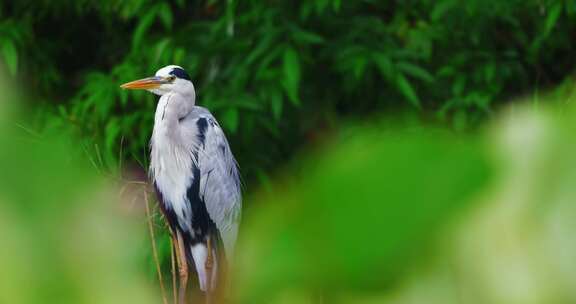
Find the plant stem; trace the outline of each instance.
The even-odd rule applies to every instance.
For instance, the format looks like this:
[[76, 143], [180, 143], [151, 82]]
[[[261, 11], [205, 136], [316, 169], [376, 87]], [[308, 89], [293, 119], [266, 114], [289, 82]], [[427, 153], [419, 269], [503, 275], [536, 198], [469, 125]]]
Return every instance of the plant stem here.
[[154, 259], [158, 276], [163, 302], [164, 304], [168, 304], [163, 279], [156, 246], [155, 236], [149, 204], [148, 198], [148, 194], [146, 189], [144, 189], [144, 193], [146, 212], [148, 226], [151, 239], [153, 254]]

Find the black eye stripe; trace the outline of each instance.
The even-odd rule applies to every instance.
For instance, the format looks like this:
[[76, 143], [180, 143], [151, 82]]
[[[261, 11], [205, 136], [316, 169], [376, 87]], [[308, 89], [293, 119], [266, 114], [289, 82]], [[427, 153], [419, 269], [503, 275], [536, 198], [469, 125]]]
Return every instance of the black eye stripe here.
[[179, 68], [175, 68], [168, 74], [173, 75], [179, 78], [184, 79], [191, 81], [190, 77], [189, 76], [183, 69]]

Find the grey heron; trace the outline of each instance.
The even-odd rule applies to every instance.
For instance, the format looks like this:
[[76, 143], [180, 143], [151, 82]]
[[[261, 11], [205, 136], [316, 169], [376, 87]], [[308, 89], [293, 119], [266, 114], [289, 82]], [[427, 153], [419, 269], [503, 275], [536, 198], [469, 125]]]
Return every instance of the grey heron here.
[[151, 152], [149, 172], [158, 196], [161, 209], [170, 227], [179, 263], [180, 282], [179, 301], [184, 304], [189, 269], [194, 265], [198, 276], [200, 289], [209, 295], [219, 281], [219, 274], [226, 266], [233, 253], [241, 212], [241, 187], [238, 167], [222, 128], [212, 114], [206, 109], [195, 104], [196, 95], [194, 86], [189, 76], [181, 66], [169, 65], [158, 70], [154, 76], [126, 83], [120, 86], [126, 89], [144, 89], [160, 96], [155, 113], [154, 126], [150, 144]]

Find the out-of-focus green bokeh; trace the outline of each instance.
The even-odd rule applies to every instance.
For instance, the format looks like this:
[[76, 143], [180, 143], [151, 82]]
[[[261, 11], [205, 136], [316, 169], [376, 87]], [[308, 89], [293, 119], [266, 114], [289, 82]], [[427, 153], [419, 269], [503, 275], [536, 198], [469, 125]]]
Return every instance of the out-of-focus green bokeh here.
[[[573, 105], [564, 109], [532, 108], [521, 106], [505, 111], [479, 135], [452, 136], [429, 130], [378, 132], [361, 128], [362, 133], [337, 141], [328, 152], [311, 157], [314, 163], [306, 167], [294, 181], [285, 183], [271, 194], [256, 195], [256, 201], [267, 207], [250, 214], [244, 231], [245, 241], [239, 249], [238, 293], [242, 303], [573, 303], [576, 299], [574, 285], [576, 281], [576, 247], [570, 236], [575, 232], [574, 218], [576, 147], [572, 138], [576, 126]], [[565, 95], [561, 99], [572, 104], [575, 98]], [[541, 101], [553, 102], [554, 96]]]
[[[120, 91], [118, 84], [150, 75], [165, 64], [180, 64], [190, 73], [198, 93], [197, 103], [211, 110], [224, 127], [241, 168], [244, 184], [244, 211], [229, 297], [229, 303], [479, 303], [576, 303], [576, 211], [573, 203], [576, 199], [576, 114], [573, 70], [575, 65], [576, 4], [571, 1], [456, 1], [352, 1], [330, 0], [302, 1], [147, 1], [0, 1], [0, 303], [162, 303], [162, 294], [147, 224], [152, 224], [166, 302], [173, 303], [169, 237], [152, 195], [142, 183], [146, 175], [148, 144], [156, 101], [150, 93]], [[147, 216], [145, 202], [149, 201], [152, 214]]]
[[16, 106], [18, 99], [11, 91], [6, 81], [0, 81], [3, 95], [0, 99], [0, 217], [0, 239], [2, 244], [0, 252], [0, 303], [155, 303], [157, 298], [156, 285], [147, 280], [136, 261], [141, 260], [145, 227], [134, 213], [125, 207], [127, 203], [121, 201], [117, 187], [110, 181], [97, 174], [80, 149], [73, 145], [74, 139], [31, 131], [18, 124], [30, 112]]

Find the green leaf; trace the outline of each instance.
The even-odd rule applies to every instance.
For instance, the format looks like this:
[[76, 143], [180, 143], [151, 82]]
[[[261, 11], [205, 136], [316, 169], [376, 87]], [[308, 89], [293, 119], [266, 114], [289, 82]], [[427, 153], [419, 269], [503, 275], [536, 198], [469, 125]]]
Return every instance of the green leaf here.
[[391, 61], [385, 54], [381, 53], [376, 53], [372, 56], [379, 70], [381, 75], [386, 79], [393, 79], [394, 75], [394, 67]]
[[147, 31], [153, 23], [156, 16], [157, 10], [155, 9], [150, 9], [140, 20], [135, 31], [134, 32], [132, 41], [133, 47], [138, 47], [141, 43], [143, 38]]
[[462, 95], [462, 94], [464, 91], [466, 84], [466, 77], [463, 75], [459, 75], [454, 82], [452, 87], [452, 91], [453, 95], [458, 96]]
[[273, 33], [269, 33], [269, 34], [260, 39], [256, 47], [251, 49], [250, 53], [245, 58], [244, 62], [247, 64], [251, 64], [268, 52], [274, 41], [276, 37], [277, 36]]
[[456, 74], [457, 72], [456, 68], [452, 66], [444, 66], [437, 71], [436, 75], [439, 77], [450, 77]]
[[341, 0], [333, 0], [332, 5], [333, 3], [333, 9], [336, 13], [337, 12], [340, 10], [341, 6]]
[[63, 105], [58, 105], [57, 108], [58, 113], [63, 117], [66, 118], [68, 118], [69, 115], [68, 114], [67, 108]]
[[329, 6], [330, 4], [330, 0], [317, 0], [315, 1], [316, 5], [316, 11], [318, 14], [322, 14]]
[[[156, 44], [156, 49], [154, 59], [154, 60], [157, 64], [163, 56], [162, 56], [165, 52], [167, 46], [171, 43], [171, 39], [169, 38], [164, 38], [166, 39], [162, 39], [159, 43]], [[165, 55], [164, 58], [166, 58]]]
[[397, 69], [402, 72], [408, 75], [422, 80], [426, 82], [430, 83], [434, 82], [434, 78], [429, 72], [422, 68], [418, 66], [408, 62], [401, 62], [396, 64]]
[[293, 37], [295, 41], [300, 42], [306, 44], [320, 44], [325, 42], [325, 39], [321, 36], [315, 33], [308, 31], [307, 31], [300, 29], [295, 29], [293, 33]]
[[297, 53], [293, 48], [289, 47], [290, 48], [285, 49], [283, 57], [283, 79], [282, 83], [289, 99], [294, 105], [299, 105], [300, 101], [298, 95], [299, 95], [300, 73], [300, 66], [299, 57]]
[[361, 79], [364, 74], [366, 67], [367, 63], [366, 58], [362, 57], [357, 57], [353, 59], [353, 73], [356, 79]]
[[562, 4], [563, 3], [560, 2], [556, 3], [551, 7], [549, 12], [546, 17], [544, 29], [545, 36], [546, 35], [553, 29], [557, 22], [559, 18], [562, 11]]
[[18, 64], [18, 54], [16, 49], [12, 41], [8, 40], [4, 40], [2, 43], [2, 55], [9, 72], [11, 75], [15, 76], [17, 72]]
[[271, 102], [271, 107], [273, 116], [276, 121], [279, 121], [282, 115], [283, 105], [283, 99], [280, 91], [275, 90], [271, 90], [270, 100]]
[[300, 12], [300, 19], [302, 20], [306, 20], [311, 15], [313, 7], [311, 2], [307, 2], [302, 5]]
[[126, 105], [128, 101], [128, 92], [125, 90], [121, 90], [119, 91], [120, 103], [123, 107], [126, 106]]
[[238, 125], [238, 117], [239, 119], [238, 110], [235, 108], [231, 107], [225, 111], [222, 117], [222, 121], [225, 127], [232, 133], [236, 133]]
[[432, 21], [437, 21], [444, 17], [446, 13], [452, 9], [457, 3], [453, 0], [447, 0], [443, 1], [438, 1], [434, 8], [430, 13], [430, 17]]
[[491, 83], [494, 79], [496, 72], [496, 65], [493, 63], [488, 63], [484, 68], [484, 79], [487, 83]]
[[412, 86], [405, 76], [401, 74], [398, 74], [396, 78], [396, 83], [397, 87], [402, 95], [407, 98], [407, 99], [411, 104], [417, 108], [420, 108], [420, 100]]
[[160, 4], [159, 5], [159, 17], [166, 29], [171, 29], [173, 24], [173, 15], [170, 7], [168, 3], [162, 3]]
[[106, 150], [110, 153], [114, 152], [114, 149], [116, 145], [116, 141], [120, 132], [120, 126], [118, 120], [118, 118], [112, 118], [108, 123], [106, 127], [105, 140], [105, 146]]
[[462, 110], [458, 110], [454, 115], [452, 119], [452, 123], [455, 130], [460, 131], [464, 131], [468, 125], [468, 119], [467, 114], [466, 112]]
[[178, 48], [174, 51], [173, 58], [173, 62], [178, 63], [180, 63], [183, 59], [185, 55], [186, 52], [185, 51], [183, 48]]

